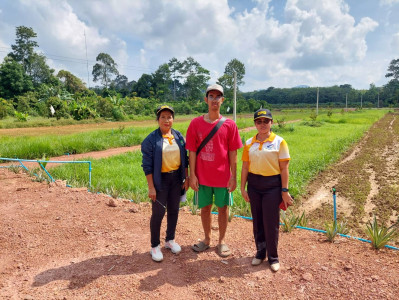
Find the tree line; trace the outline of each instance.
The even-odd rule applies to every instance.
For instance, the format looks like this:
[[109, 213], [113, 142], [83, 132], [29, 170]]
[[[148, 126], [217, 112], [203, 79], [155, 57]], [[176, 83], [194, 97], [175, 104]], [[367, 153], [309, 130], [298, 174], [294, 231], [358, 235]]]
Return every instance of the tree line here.
[[[12, 50], [3, 60], [0, 66], [0, 117], [13, 116], [23, 120], [30, 116], [83, 119], [100, 117], [117, 120], [132, 118], [142, 115], [152, 115], [158, 103], [168, 103], [175, 106], [176, 112], [184, 114], [205, 112], [207, 108], [203, 101], [204, 93], [210, 79], [210, 72], [192, 57], [181, 60], [174, 58], [159, 66], [155, 72], [142, 75], [137, 81], [129, 79], [118, 71], [118, 65], [108, 53], [99, 53], [96, 58], [96, 62], [92, 69], [93, 81], [101, 85], [89, 89], [82, 80], [67, 70], [60, 70], [57, 74], [47, 64], [45, 55], [34, 50], [39, 46], [35, 39], [37, 35], [31, 27], [17, 26], [15, 44], [11, 46]], [[315, 103], [316, 88], [290, 88], [284, 89], [270, 87], [264, 90], [242, 93], [239, 88], [244, 84], [245, 65], [237, 59], [233, 59], [226, 65], [223, 75], [217, 80], [225, 89], [225, 104], [222, 109], [222, 113], [231, 112], [235, 71], [237, 78], [237, 112], [252, 112], [261, 107], [297, 107], [310, 105]], [[342, 106], [348, 97], [348, 104], [354, 105], [362, 100], [365, 106], [397, 106], [399, 94], [399, 59], [390, 62], [386, 77], [393, 77], [385, 87], [377, 87], [372, 84], [369, 90], [355, 90], [348, 84], [337, 86], [320, 88], [320, 104], [330, 106]], [[375, 104], [379, 96], [380, 102]]]

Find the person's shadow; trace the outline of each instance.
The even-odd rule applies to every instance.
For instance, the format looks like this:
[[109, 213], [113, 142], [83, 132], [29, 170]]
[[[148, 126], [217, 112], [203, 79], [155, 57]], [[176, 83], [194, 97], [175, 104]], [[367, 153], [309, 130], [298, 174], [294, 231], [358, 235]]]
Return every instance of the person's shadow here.
[[159, 270], [156, 275], [146, 276], [141, 280], [139, 289], [145, 291], [151, 291], [156, 289], [166, 283], [176, 286], [184, 286], [206, 280], [211, 277], [218, 278], [222, 277], [227, 278], [238, 277], [242, 277], [244, 274], [261, 270], [250, 266], [251, 258], [247, 257], [210, 260], [201, 259], [198, 254], [192, 251], [190, 246], [183, 246], [180, 254], [176, 256], [170, 252], [163, 251], [164, 255], [164, 261], [169, 260], [174, 263], [165, 264], [164, 262], [158, 263], [154, 262], [148, 252], [142, 253], [133, 252], [131, 256], [115, 255], [104, 256], [93, 258], [80, 262], [57, 268], [47, 270], [36, 275], [32, 284], [33, 287], [39, 287], [58, 280], [65, 280], [69, 281], [68, 289], [78, 289], [85, 286], [98, 278], [103, 276], [126, 275], [142, 273], [155, 270]]

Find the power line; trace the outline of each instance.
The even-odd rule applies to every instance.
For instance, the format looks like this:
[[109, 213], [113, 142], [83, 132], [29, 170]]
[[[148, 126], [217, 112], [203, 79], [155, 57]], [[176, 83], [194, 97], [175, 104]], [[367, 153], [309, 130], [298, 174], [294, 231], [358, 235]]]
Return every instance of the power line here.
[[[57, 61], [73, 63], [85, 65], [88, 67], [90, 63], [91, 68], [94, 65], [98, 62], [95, 60], [91, 60], [79, 58], [64, 56], [54, 54], [46, 53], [42, 51], [41, 54], [43, 54], [45, 57], [50, 59], [54, 61]], [[138, 66], [119, 64], [117, 62], [117, 66], [123, 68], [124, 70], [139, 71], [144, 73], [150, 71], [151, 73], [156, 71], [155, 69]], [[0, 53], [9, 53], [8, 49], [9, 51], [13, 49], [9, 47], [0, 47]], [[190, 74], [180, 74], [180, 78], [186, 78], [190, 76]], [[5, 49], [6, 50], [1, 50], [1, 49]]]
[[[61, 56], [59, 55], [42, 52], [43, 55], [47, 58], [51, 59], [55, 61], [71, 62], [74, 63], [83, 64], [87, 65], [89, 62], [91, 66], [92, 66], [98, 62], [95, 60], [90, 60], [84, 59], [65, 56]], [[120, 64], [117, 63], [118, 67], [121, 67], [128, 70], [147, 71], [154, 71], [154, 69], [152, 68], [148, 68], [139, 66]], [[6, 47], [0, 47], [0, 49], [3, 49], [12, 50], [12, 48]], [[4, 53], [8, 53], [9, 51], [4, 50], [0, 50], [0, 52]]]

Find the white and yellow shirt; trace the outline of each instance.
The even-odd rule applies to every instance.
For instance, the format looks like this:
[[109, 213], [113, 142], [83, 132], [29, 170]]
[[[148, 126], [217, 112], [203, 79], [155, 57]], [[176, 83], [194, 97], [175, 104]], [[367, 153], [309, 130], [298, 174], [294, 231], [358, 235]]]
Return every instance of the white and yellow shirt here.
[[249, 161], [249, 172], [255, 174], [265, 176], [271, 176], [280, 174], [279, 161], [285, 161], [290, 160], [289, 150], [286, 141], [281, 137], [271, 132], [269, 138], [262, 142], [256, 139], [256, 134], [254, 137], [247, 140], [244, 147], [242, 157], [242, 161]]
[[172, 137], [163, 136], [162, 157], [162, 165], [161, 172], [170, 172], [179, 169], [181, 163], [180, 150], [174, 138]]

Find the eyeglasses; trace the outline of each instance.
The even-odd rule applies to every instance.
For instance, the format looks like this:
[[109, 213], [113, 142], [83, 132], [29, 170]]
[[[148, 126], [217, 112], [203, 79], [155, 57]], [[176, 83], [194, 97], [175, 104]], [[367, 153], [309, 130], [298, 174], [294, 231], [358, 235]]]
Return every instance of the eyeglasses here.
[[222, 98], [224, 97], [222, 96], [218, 96], [214, 97], [211, 95], [210, 94], [207, 98], [209, 99], [207, 100], [214, 101], [218, 101]]
[[266, 118], [262, 120], [255, 120], [255, 124], [257, 125], [261, 125], [263, 122], [263, 124], [267, 124], [270, 123], [271, 119], [268, 119]]

